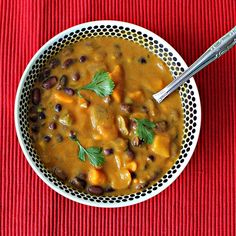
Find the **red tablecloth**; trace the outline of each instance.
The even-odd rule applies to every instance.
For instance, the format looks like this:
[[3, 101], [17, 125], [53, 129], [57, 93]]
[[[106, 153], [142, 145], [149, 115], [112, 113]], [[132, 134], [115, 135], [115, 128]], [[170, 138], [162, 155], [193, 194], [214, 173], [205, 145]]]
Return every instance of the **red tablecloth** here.
[[1, 198], [0, 209], [1, 213], [0, 226], [1, 236], [25, 235], [29, 236], [40, 235], [104, 235], [114, 236], [125, 235], [194, 235], [235, 235], [236, 187], [236, 114], [236, 49], [232, 50], [201, 72], [195, 77], [200, 93], [202, 105], [202, 126], [199, 141], [195, 152], [188, 166], [177, 180], [167, 189], [157, 196], [143, 203], [129, 207], [117, 209], [100, 209], [86, 206], [70, 201], [53, 191], [37, 177], [22, 154], [15, 132], [13, 115], [16, 90], [21, 76], [29, 60], [46, 41], [64, 29], [83, 22], [95, 20], [108, 19], [122, 20], [140, 25], [156, 33], [168, 41], [181, 54], [188, 64], [192, 63], [207, 47], [236, 24], [236, 0], [162, 0], [158, 1], [150, 0], [68, 0], [64, 1], [58, 0], [53, 1], [41, 0], [0, 0], [0, 112], [1, 116], [0, 121], [1, 138], [0, 143], [0, 182], [1, 187], [0, 194]]

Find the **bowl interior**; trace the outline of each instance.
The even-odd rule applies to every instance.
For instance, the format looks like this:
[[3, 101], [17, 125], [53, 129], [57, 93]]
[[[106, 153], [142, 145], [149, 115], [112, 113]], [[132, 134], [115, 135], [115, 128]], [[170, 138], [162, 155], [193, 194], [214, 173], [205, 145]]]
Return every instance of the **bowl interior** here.
[[117, 37], [132, 41], [144, 47], [161, 58], [167, 65], [174, 78], [179, 75], [187, 68], [184, 61], [174, 49], [160, 37], [147, 30], [135, 25], [123, 22], [109, 21], [99, 21], [82, 24], [71, 28], [59, 34], [45, 44], [36, 54], [30, 62], [23, 75], [17, 93], [15, 108], [15, 118], [17, 133], [21, 146], [27, 159], [32, 167], [41, 178], [53, 189], [66, 197], [78, 202], [93, 206], [108, 207], [116, 207], [130, 205], [143, 201], [158, 194], [173, 182], [183, 170], [191, 157], [197, 142], [200, 128], [201, 111], [199, 95], [196, 85], [193, 79], [188, 80], [179, 90], [184, 114], [184, 131], [180, 156], [172, 167], [158, 182], [139, 192], [129, 195], [109, 197], [107, 196], [93, 196], [89, 194], [78, 191], [67, 186], [56, 178], [45, 168], [32, 144], [32, 141], [29, 134], [29, 123], [27, 118], [28, 114], [30, 94], [35, 82], [44, 66], [47, 61], [65, 47], [69, 45], [87, 38], [103, 36], [108, 37]]

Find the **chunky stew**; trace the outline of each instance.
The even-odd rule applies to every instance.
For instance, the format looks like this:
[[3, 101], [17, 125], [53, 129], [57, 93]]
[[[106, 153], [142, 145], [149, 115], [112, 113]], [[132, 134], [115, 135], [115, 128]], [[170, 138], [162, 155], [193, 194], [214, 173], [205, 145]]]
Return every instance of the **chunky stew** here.
[[159, 104], [152, 99], [152, 94], [160, 90], [173, 79], [164, 62], [141, 46], [132, 42], [117, 38], [99, 37], [85, 40], [66, 47], [53, 58], [48, 63], [42, 72], [32, 92], [29, 112], [30, 132], [33, 141], [41, 160], [49, 170], [62, 181], [71, 187], [97, 195], [117, 195], [128, 194], [138, 191], [159, 180], [175, 162], [179, 155], [182, 140], [183, 118], [180, 97], [178, 92], [173, 93], [163, 102]]

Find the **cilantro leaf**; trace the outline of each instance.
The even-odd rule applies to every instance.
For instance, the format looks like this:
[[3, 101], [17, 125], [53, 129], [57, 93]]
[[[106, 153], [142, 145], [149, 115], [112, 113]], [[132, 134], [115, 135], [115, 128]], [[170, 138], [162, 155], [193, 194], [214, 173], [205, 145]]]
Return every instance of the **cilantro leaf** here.
[[105, 160], [104, 161], [104, 156], [102, 152], [102, 148], [98, 147], [91, 147], [87, 149], [86, 148], [86, 153], [88, 157], [90, 162], [93, 166], [98, 166], [96, 167], [102, 166]]
[[146, 119], [139, 119], [135, 118], [134, 120], [137, 124], [137, 130], [136, 130], [138, 137], [146, 143], [151, 145], [154, 139], [154, 131], [153, 129], [155, 128], [156, 124]]
[[81, 161], [85, 161], [85, 155], [86, 153], [84, 148], [80, 145], [78, 151], [78, 157]]
[[80, 91], [81, 90], [90, 90], [94, 92], [98, 95], [102, 97], [104, 97], [112, 94], [115, 85], [108, 72], [102, 71], [98, 71], [94, 76], [91, 82], [91, 83], [88, 84], [78, 89], [77, 92], [78, 95], [81, 96]]
[[104, 156], [102, 152], [102, 148], [98, 147], [91, 147], [87, 148], [87, 149], [82, 146], [79, 141], [76, 135], [73, 135], [70, 139], [75, 142], [78, 146], [78, 157], [81, 161], [85, 161], [87, 155], [87, 157], [91, 164], [96, 167], [102, 166], [105, 161], [105, 160]]

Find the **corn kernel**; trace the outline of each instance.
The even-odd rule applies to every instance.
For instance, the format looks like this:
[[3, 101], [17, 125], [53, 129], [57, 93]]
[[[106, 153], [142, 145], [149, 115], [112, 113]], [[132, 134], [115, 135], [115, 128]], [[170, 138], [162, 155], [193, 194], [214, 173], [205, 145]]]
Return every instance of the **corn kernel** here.
[[134, 161], [132, 161], [126, 164], [126, 168], [130, 171], [135, 172], [137, 169], [137, 163]]
[[91, 168], [88, 174], [88, 178], [89, 182], [93, 185], [104, 185], [106, 182], [106, 176], [102, 170], [100, 170], [93, 168], [92, 170]]

